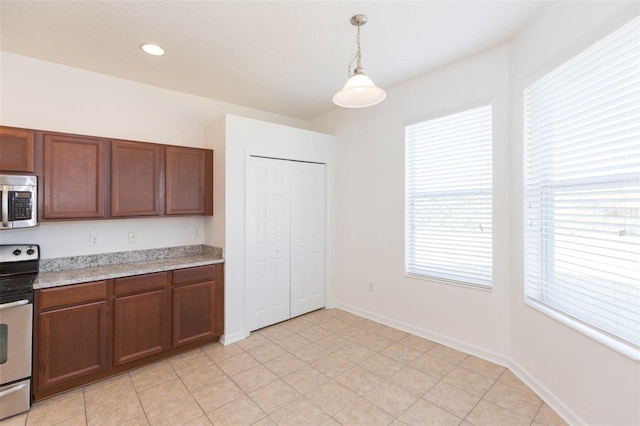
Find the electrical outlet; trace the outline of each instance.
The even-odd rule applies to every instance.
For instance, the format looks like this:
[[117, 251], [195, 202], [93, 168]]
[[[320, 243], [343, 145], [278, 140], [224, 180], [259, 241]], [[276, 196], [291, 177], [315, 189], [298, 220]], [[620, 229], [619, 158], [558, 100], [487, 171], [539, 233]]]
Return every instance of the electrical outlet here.
[[137, 233], [134, 231], [130, 231], [128, 234], [128, 239], [130, 244], [134, 244], [137, 243]]
[[89, 246], [91, 247], [100, 246], [101, 244], [101, 237], [99, 233], [90, 233]]
[[373, 281], [369, 281], [368, 284], [368, 288], [369, 292], [374, 292], [374, 285]]
[[199, 229], [197, 228], [195, 228], [195, 232], [194, 233], [195, 237], [199, 237]]

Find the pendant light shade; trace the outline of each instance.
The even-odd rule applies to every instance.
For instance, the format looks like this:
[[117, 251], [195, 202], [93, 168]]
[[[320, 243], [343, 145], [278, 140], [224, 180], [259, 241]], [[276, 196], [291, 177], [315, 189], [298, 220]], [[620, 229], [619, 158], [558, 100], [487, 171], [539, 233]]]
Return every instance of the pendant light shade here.
[[[364, 25], [368, 20], [366, 16], [361, 14], [351, 17], [351, 24], [358, 27], [357, 38], [357, 51], [352, 58], [348, 67], [348, 79], [343, 89], [336, 93], [333, 98], [333, 101], [336, 105], [347, 108], [358, 108], [371, 106], [382, 102], [386, 97], [386, 92], [376, 86], [371, 79], [365, 74], [361, 64], [360, 31], [360, 26]], [[356, 60], [356, 66], [352, 73], [351, 69], [354, 59]]]
[[350, 77], [343, 88], [333, 96], [333, 101], [336, 105], [347, 108], [357, 108], [371, 106], [382, 102], [386, 97], [386, 92], [380, 88], [376, 87], [372, 80], [363, 72], [359, 72]]

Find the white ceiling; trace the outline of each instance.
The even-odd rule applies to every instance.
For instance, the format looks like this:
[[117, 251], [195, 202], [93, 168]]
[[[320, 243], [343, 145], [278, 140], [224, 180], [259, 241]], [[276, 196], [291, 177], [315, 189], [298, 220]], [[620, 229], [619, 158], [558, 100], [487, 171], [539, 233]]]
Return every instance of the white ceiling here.
[[[507, 42], [550, 3], [541, 1], [256, 1], [2, 1], [0, 5], [0, 49], [7, 51], [192, 94], [233, 103], [302, 119], [310, 119], [335, 107], [330, 100], [346, 81], [347, 64], [355, 49], [356, 28], [348, 22], [355, 13], [365, 13], [370, 20], [361, 30], [362, 64], [377, 85], [386, 89], [431, 70]], [[161, 57], [152, 57], [141, 52], [139, 45], [146, 42], [160, 44], [167, 53]]]

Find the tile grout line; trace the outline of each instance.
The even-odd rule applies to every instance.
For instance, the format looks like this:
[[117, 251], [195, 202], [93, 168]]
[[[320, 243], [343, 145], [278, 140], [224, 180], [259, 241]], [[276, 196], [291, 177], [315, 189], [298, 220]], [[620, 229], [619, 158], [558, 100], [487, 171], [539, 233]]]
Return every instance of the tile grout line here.
[[89, 420], [88, 419], [88, 413], [86, 401], [86, 386], [83, 386], [82, 391], [83, 399], [83, 403], [85, 419], [85, 425], [88, 425]]
[[[509, 369], [501, 366], [502, 370], [496, 378], [484, 374], [479, 371], [491, 372], [490, 365], [463, 363], [472, 356], [467, 354], [459, 361], [454, 361], [465, 352], [456, 351], [443, 345], [424, 339], [420, 339], [434, 344], [425, 349], [420, 341], [411, 342], [406, 339], [414, 335], [407, 333], [399, 334], [392, 328], [365, 319], [351, 322], [340, 318], [348, 318], [337, 310], [321, 310], [315, 312], [304, 322], [289, 324], [294, 330], [286, 326], [287, 322], [280, 323], [252, 333], [256, 337], [253, 343], [247, 342], [243, 347], [239, 342], [225, 347], [217, 342], [161, 361], [168, 364], [172, 372], [186, 390], [186, 394], [164, 402], [162, 406], [156, 407], [152, 411], [188, 395], [193, 399], [201, 412], [209, 423], [213, 423], [210, 414], [242, 398], [246, 398], [259, 409], [263, 417], [253, 423], [261, 422], [265, 419], [276, 422], [270, 417], [292, 404], [306, 401], [336, 423], [340, 423], [336, 417], [347, 410], [359, 401], [375, 406], [395, 421], [402, 422], [401, 417], [422, 400], [460, 419], [456, 414], [425, 398], [436, 386], [445, 385], [470, 395], [478, 399], [460, 421], [465, 422], [482, 401], [492, 404], [503, 413], [509, 413], [525, 419], [525, 415], [515, 411], [516, 405], [511, 405], [513, 401], [506, 403], [496, 403], [485, 398], [497, 385], [507, 387], [500, 390], [504, 393], [507, 388], [524, 394], [524, 390], [515, 386], [516, 383], [500, 381]], [[193, 394], [204, 388], [204, 384], [193, 391], [187, 385], [172, 361], [182, 355], [201, 353], [206, 357], [207, 363], [219, 369], [225, 379], [241, 391], [239, 396], [211, 410], [208, 414]], [[320, 387], [332, 383], [346, 389], [355, 395], [355, 399], [333, 414], [326, 411], [313, 400], [309, 398], [310, 394]], [[268, 414], [249, 394], [270, 385], [279, 380], [295, 391], [296, 396]], [[379, 404], [382, 400], [376, 399], [378, 403], [369, 400], [367, 396], [385, 384], [395, 386], [417, 398], [395, 416]], [[400, 384], [401, 376], [395, 382], [391, 379], [398, 373], [407, 369], [413, 369], [437, 381], [420, 395]], [[350, 372], [354, 373], [357, 367], [380, 380], [374, 386], [361, 394], [336, 379]], [[322, 383], [303, 393], [291, 385], [285, 379], [294, 375], [304, 368], [312, 368], [324, 377]], [[486, 383], [481, 378], [492, 380], [491, 385], [479, 395], [462, 388], [455, 384], [456, 379], [461, 387], [461, 379], [466, 379], [463, 372], [450, 383], [445, 381], [457, 368], [479, 376], [477, 383], [466, 388], [481, 391]], [[254, 389], [251, 384], [239, 381], [239, 375], [258, 367], [262, 367], [276, 378], [264, 383], [259, 379], [254, 382], [259, 386]], [[284, 368], [285, 373], [277, 373], [277, 364], [270, 362], [285, 356], [293, 357], [300, 365], [290, 371]], [[433, 376], [426, 371], [434, 359], [447, 364], [452, 368], [440, 376]], [[322, 360], [333, 356], [339, 357], [349, 363], [348, 368], [342, 371], [339, 366], [332, 370], [327, 365], [318, 364]], [[138, 390], [133, 383], [133, 372], [144, 367], [142, 366], [126, 373], [147, 422], [151, 424]], [[231, 368], [223, 369], [221, 365], [245, 354], [249, 357], [245, 357], [246, 363], [242, 361]], [[534, 396], [538, 398], [539, 404], [529, 423], [533, 425], [545, 404], [532, 390]], [[82, 390], [85, 424], [89, 424], [85, 385]], [[426, 355], [430, 356], [421, 367], [414, 366], [412, 362]], [[187, 370], [195, 370], [206, 367], [202, 366], [190, 367], [195, 360], [184, 364]], [[513, 404], [522, 404], [525, 413], [531, 407], [529, 400]], [[345, 355], [341, 350], [352, 345], [352, 357]], [[381, 374], [380, 368], [397, 369], [390, 374]], [[206, 348], [228, 348], [219, 352], [207, 351]], [[296, 347], [289, 350], [280, 344], [288, 346], [285, 342], [291, 342]], [[304, 389], [314, 382], [299, 382]], [[171, 378], [148, 388], [161, 385], [175, 379]], [[221, 379], [217, 379], [206, 386], [214, 386]], [[241, 369], [230, 376], [227, 371], [233, 372], [236, 367]], [[415, 353], [403, 352], [400, 348], [409, 349]], [[293, 341], [306, 342], [298, 347]], [[435, 372], [448, 368], [437, 366]], [[250, 392], [241, 387], [241, 383], [245, 384]], [[302, 359], [296, 353], [307, 355]], [[364, 330], [363, 334], [351, 330]], [[306, 354], [300, 350], [308, 347]], [[345, 333], [350, 333], [351, 337], [345, 337]], [[492, 365], [498, 365], [478, 358]], [[28, 414], [24, 423], [28, 424]], [[496, 394], [499, 400], [505, 399]], [[304, 321], [304, 316], [297, 317]], [[364, 354], [364, 358], [360, 358], [360, 354]], [[368, 368], [363, 365], [369, 363]]]
[[[139, 404], [142, 409], [143, 415], [145, 418], [146, 422], [150, 425], [151, 423], [148, 418], [146, 410], [145, 410], [139, 395], [138, 391], [135, 386], [131, 372], [128, 372], [129, 377], [132, 383], [133, 388], [137, 399]], [[172, 366], [169, 363], [170, 367]], [[125, 422], [128, 421], [127, 419]]]

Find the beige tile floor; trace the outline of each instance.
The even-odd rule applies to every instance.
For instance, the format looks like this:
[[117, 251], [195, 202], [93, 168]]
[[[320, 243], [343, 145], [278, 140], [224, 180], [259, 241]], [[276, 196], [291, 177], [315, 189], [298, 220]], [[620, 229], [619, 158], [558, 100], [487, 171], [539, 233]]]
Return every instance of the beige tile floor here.
[[336, 425], [559, 425], [565, 424], [539, 397], [507, 369], [478, 358], [337, 309], [314, 312], [255, 332], [245, 340], [226, 346], [217, 343], [36, 403], [29, 412], [0, 422], [1, 426], [28, 425]]

